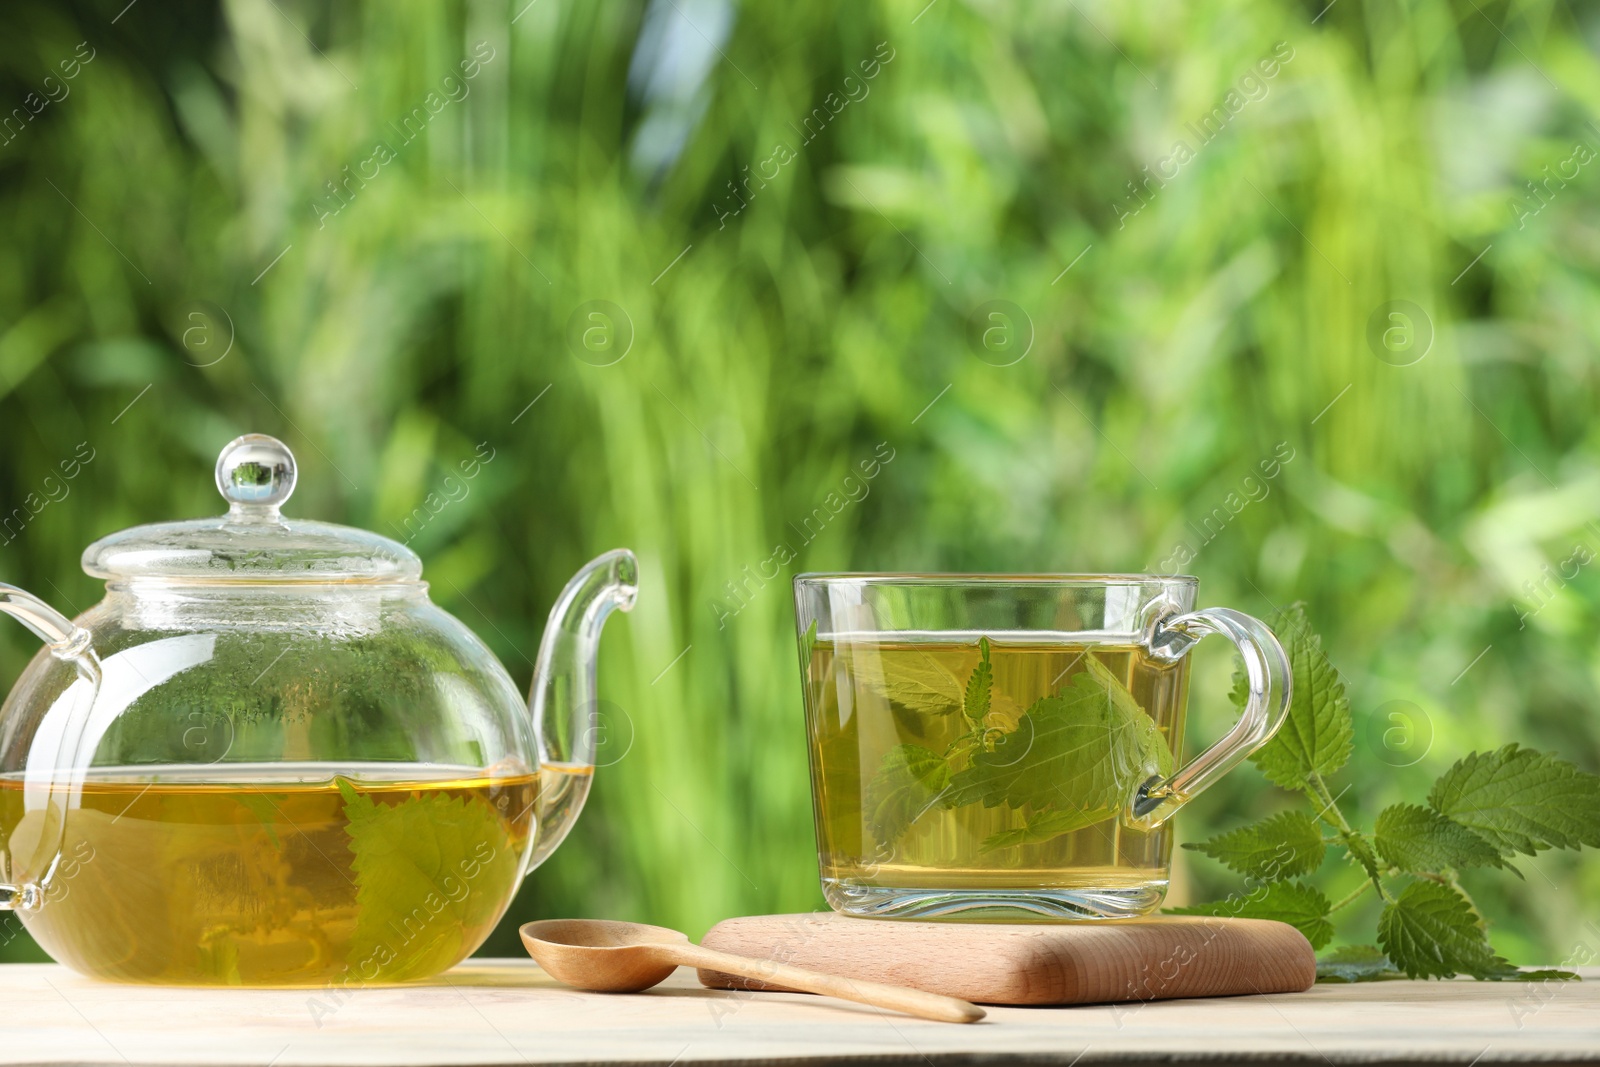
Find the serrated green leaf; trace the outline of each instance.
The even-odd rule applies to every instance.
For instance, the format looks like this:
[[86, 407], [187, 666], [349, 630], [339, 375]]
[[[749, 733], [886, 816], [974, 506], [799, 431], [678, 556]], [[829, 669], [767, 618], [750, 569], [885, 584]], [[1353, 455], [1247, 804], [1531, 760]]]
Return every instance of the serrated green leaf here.
[[1430, 807], [1475, 832], [1506, 856], [1515, 852], [1531, 855], [1544, 848], [1600, 847], [1600, 778], [1556, 757], [1510, 744], [1494, 752], [1474, 753], [1459, 761], [1437, 780], [1429, 794]]
[[990, 658], [990, 643], [985, 636], [979, 640], [980, 661], [968, 680], [965, 692], [963, 710], [969, 721], [976, 727], [982, 727], [990, 709], [993, 674]]
[[1576, 972], [1553, 968], [1535, 968], [1523, 969], [1514, 967], [1508, 970], [1494, 973], [1488, 977], [1494, 981], [1531, 982], [1558, 981], [1583, 981], [1581, 975]]
[[897, 733], [902, 737], [913, 737], [921, 740], [927, 737], [929, 723], [922, 713], [891, 700], [888, 708], [897, 727]]
[[1016, 845], [1041, 842], [1090, 825], [1100, 821], [1106, 817], [1103, 812], [1092, 810], [1076, 810], [1069, 809], [1036, 812], [1028, 820], [1025, 826], [995, 833], [986, 838], [980, 845], [980, 852], [985, 853]]
[[282, 817], [266, 795], [240, 792], [236, 799], [255, 815], [269, 839], [273, 848], [281, 851], [282, 846], [276, 828], [278, 823]]
[[952, 776], [943, 801], [948, 808], [970, 803], [1064, 813], [1061, 818], [1081, 826], [1119, 815], [1138, 786], [1153, 776], [1171, 774], [1172, 755], [1163, 736], [1121, 683], [1091, 655], [1083, 659], [1086, 666], [1056, 696], [1039, 699], [1022, 717], [1016, 729], [1000, 739], [992, 749], [975, 751], [968, 766]]
[[1313, 632], [1300, 602], [1270, 616], [1269, 624], [1290, 658], [1293, 693], [1286, 720], [1272, 739], [1250, 757], [1268, 778], [1276, 784], [1287, 789], [1304, 789], [1312, 773], [1327, 778], [1346, 764], [1352, 748], [1353, 724], [1344, 684], [1324, 652], [1320, 637]]
[[1241, 664], [1234, 670], [1232, 686], [1229, 693], [1229, 701], [1242, 710], [1248, 702], [1249, 694], [1249, 687], [1248, 678]]
[[901, 650], [894, 654], [891, 670], [886, 671], [884, 659], [876, 650], [866, 650], [852, 656], [851, 665], [856, 682], [867, 690], [879, 694], [899, 710], [914, 716], [935, 715], [942, 716], [957, 712], [963, 705], [964, 687], [960, 679], [935, 656], [918, 650]]
[[1284, 922], [1294, 926], [1306, 937], [1315, 951], [1325, 945], [1333, 938], [1334, 928], [1328, 920], [1332, 905], [1321, 891], [1302, 882], [1275, 882], [1258, 888], [1247, 894], [1235, 895], [1226, 899], [1196, 906], [1165, 909], [1170, 913], [1181, 914], [1269, 919]]
[[1353, 831], [1346, 835], [1341, 835], [1339, 843], [1346, 848], [1349, 859], [1358, 865], [1369, 878], [1376, 881], [1381, 875], [1379, 859], [1371, 844], [1364, 835], [1357, 831]]
[[1400, 803], [1386, 808], [1377, 816], [1374, 827], [1374, 844], [1387, 863], [1408, 873], [1432, 872], [1482, 866], [1501, 867], [1505, 865], [1497, 849], [1476, 833], [1432, 809], [1412, 804]]
[[1378, 941], [1391, 961], [1409, 977], [1449, 977], [1462, 973], [1484, 979], [1513, 969], [1490, 947], [1482, 922], [1464, 895], [1452, 886], [1432, 881], [1418, 881], [1406, 887], [1381, 913], [1378, 929]]
[[916, 744], [901, 744], [885, 753], [874, 776], [868, 785], [866, 798], [869, 827], [878, 841], [886, 846], [895, 843], [916, 819], [933, 805], [949, 780], [949, 767], [939, 755]]
[[1352, 983], [1373, 981], [1403, 977], [1379, 948], [1367, 945], [1346, 945], [1336, 949], [1317, 961], [1317, 981], [1331, 983]]
[[370, 800], [342, 777], [336, 780], [343, 797], [359, 907], [347, 959], [357, 969], [366, 961], [390, 960], [381, 964], [383, 980], [392, 981], [436, 973], [455, 963], [463, 953], [463, 931], [492, 922], [505, 904], [519, 872], [521, 857], [514, 852], [499, 814], [485, 800], [469, 797], [455, 798], [443, 793], [422, 793], [394, 805]]
[[1185, 848], [1200, 851], [1242, 874], [1271, 881], [1295, 878], [1315, 870], [1324, 859], [1325, 847], [1319, 826], [1309, 815], [1301, 811], [1286, 811], [1259, 822], [1224, 833], [1205, 842], [1184, 844]]

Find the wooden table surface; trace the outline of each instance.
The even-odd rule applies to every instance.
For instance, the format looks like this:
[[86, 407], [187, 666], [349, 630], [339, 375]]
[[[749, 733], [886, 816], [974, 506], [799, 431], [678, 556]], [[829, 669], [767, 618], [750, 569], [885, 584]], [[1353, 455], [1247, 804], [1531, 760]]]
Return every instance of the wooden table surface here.
[[160, 988], [93, 982], [54, 965], [0, 965], [0, 1064], [215, 1065], [222, 1067], [312, 1067], [394, 1065], [861, 1063], [928, 1065], [993, 1063], [1140, 1064], [1206, 1061], [1304, 1064], [1558, 1062], [1600, 1063], [1600, 969], [1590, 969], [1583, 983], [1396, 982], [1317, 986], [1308, 993], [1070, 1008], [994, 1008], [985, 1022], [969, 1026], [931, 1023], [799, 994], [756, 994], [704, 990], [685, 969], [650, 994], [626, 996], [586, 994], [559, 987], [528, 960], [478, 960], [426, 984], [345, 992]]

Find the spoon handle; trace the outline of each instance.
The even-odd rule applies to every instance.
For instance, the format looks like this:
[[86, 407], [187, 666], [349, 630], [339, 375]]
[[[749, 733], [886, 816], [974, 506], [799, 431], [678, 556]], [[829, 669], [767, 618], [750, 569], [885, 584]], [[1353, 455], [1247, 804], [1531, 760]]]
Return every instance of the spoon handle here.
[[890, 1009], [930, 1020], [971, 1024], [985, 1017], [985, 1010], [964, 1000], [909, 988], [821, 973], [770, 960], [733, 955], [691, 944], [660, 946], [663, 956], [681, 965], [729, 973], [771, 984]]

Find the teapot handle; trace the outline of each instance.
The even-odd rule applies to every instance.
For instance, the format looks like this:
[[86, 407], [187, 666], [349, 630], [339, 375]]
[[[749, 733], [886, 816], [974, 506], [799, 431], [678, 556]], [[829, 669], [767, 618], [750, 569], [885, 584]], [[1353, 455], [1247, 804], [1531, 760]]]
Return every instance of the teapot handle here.
[[[77, 719], [71, 745], [63, 749], [77, 762], [77, 750], [84, 726], [99, 694], [102, 677], [101, 663], [93, 647], [90, 633], [56, 611], [44, 602], [17, 587], [0, 582], [0, 611], [17, 619], [42, 640], [55, 658], [74, 664], [79, 675], [88, 685], [88, 702]], [[17, 885], [0, 883], [0, 911], [32, 909], [39, 906], [62, 860], [62, 846], [65, 836], [65, 817], [57, 821], [58, 829], [54, 854], [44, 874], [36, 880]], [[52, 795], [56, 786], [54, 778], [51, 784]]]
[[586, 800], [595, 762], [597, 738], [601, 730], [596, 681], [596, 662], [601, 632], [608, 616], [615, 610], [632, 611], [638, 592], [639, 568], [635, 554], [624, 548], [604, 553], [587, 564], [569, 581], [552, 608], [538, 655], [530, 702], [541, 777], [535, 840], [524, 869], [525, 874], [544, 860], [565, 837]]

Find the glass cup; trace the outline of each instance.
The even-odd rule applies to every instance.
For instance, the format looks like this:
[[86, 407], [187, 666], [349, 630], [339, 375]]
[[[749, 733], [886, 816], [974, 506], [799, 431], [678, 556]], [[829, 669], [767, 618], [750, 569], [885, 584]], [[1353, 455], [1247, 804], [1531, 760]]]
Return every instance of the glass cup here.
[[[1185, 575], [941, 575], [803, 574], [794, 580], [822, 888], [832, 909], [862, 917], [1014, 921], [1133, 917], [1158, 908], [1169, 884], [1172, 814], [1271, 738], [1285, 717], [1292, 689], [1288, 659], [1273, 633], [1259, 620], [1227, 608], [1194, 609], [1198, 580]], [[1244, 661], [1244, 706], [1228, 735], [1180, 767], [1190, 648], [1211, 633], [1229, 638]]]

